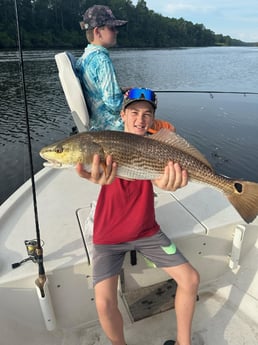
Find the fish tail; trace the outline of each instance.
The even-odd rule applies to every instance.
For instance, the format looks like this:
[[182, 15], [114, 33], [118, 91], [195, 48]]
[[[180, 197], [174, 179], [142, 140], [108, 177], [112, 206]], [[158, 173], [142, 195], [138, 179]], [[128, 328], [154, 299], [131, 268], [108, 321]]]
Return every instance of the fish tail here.
[[258, 214], [258, 183], [251, 182], [247, 181], [233, 181], [234, 193], [227, 194], [227, 198], [239, 213], [244, 220], [248, 223], [252, 222]]

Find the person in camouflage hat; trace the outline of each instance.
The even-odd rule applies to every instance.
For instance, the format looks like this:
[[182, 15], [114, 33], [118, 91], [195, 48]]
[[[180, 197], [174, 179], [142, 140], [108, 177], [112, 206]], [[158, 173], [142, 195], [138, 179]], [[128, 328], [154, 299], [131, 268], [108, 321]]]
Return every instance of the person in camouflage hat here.
[[83, 20], [80, 24], [81, 28], [86, 31], [86, 37], [89, 43], [85, 49], [84, 53], [78, 60], [76, 64], [76, 69], [81, 82], [89, 112], [90, 118], [90, 130], [123, 130], [123, 124], [120, 115], [123, 99], [123, 91], [119, 85], [113, 65], [109, 55], [108, 48], [115, 46], [117, 42], [118, 27], [126, 25], [127, 21], [116, 19], [109, 7], [101, 5], [95, 5], [86, 10], [83, 16]]

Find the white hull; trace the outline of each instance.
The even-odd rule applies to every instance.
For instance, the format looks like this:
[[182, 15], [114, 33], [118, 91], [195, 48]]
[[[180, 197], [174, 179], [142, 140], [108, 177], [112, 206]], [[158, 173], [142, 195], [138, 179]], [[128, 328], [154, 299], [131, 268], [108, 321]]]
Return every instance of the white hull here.
[[[25, 344], [42, 345], [81, 344], [88, 345], [108, 343], [98, 324], [91, 279], [91, 267], [88, 263], [80, 227], [84, 228], [84, 222], [90, 209], [91, 202], [96, 199], [99, 187], [82, 179], [72, 170], [50, 170], [46, 168], [36, 175], [36, 182], [41, 236], [44, 241], [44, 262], [56, 323], [55, 331], [47, 331], [35, 286], [38, 271], [37, 264], [30, 261], [13, 270], [11, 265], [25, 258], [27, 254], [23, 240], [35, 238], [35, 230], [30, 182], [29, 181], [1, 206], [0, 221], [0, 332], [2, 345]], [[258, 260], [257, 221], [248, 225], [244, 223], [236, 212], [220, 193], [198, 184], [191, 184], [173, 194], [157, 190], [156, 204], [157, 218], [163, 229], [176, 243], [184, 254], [199, 271], [201, 276], [201, 284], [193, 326], [193, 345], [203, 344], [208, 345], [222, 344], [235, 345], [258, 345], [258, 285], [257, 264]], [[125, 322], [125, 331], [129, 344], [135, 345], [141, 343], [162, 344], [164, 340], [174, 337], [176, 328], [174, 310], [167, 311], [133, 323], [132, 318], [120, 296], [120, 305]], [[138, 255], [138, 264], [132, 267], [127, 257], [124, 267], [125, 282], [122, 290], [130, 291], [169, 279], [162, 271], [148, 267], [143, 259]], [[244, 232], [239, 260], [235, 257], [236, 269], [232, 270], [229, 266], [236, 231]]]

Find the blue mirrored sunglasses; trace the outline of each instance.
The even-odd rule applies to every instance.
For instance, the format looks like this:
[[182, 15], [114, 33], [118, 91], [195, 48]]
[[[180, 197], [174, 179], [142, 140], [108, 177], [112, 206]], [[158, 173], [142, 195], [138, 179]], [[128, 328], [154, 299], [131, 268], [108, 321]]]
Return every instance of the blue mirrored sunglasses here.
[[127, 98], [132, 100], [137, 99], [143, 99], [156, 103], [156, 97], [155, 92], [149, 89], [143, 88], [133, 88], [128, 91]]

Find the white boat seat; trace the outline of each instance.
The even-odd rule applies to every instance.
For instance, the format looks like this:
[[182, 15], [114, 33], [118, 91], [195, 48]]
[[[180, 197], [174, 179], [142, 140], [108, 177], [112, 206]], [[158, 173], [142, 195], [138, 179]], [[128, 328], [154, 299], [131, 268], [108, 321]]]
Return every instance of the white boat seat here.
[[81, 132], [89, 130], [89, 115], [85, 99], [80, 81], [76, 74], [75, 67], [76, 59], [71, 53], [67, 52], [63, 52], [55, 55], [55, 59], [57, 66], [59, 74], [59, 78], [69, 107], [73, 117], [74, 121], [79, 132]]

